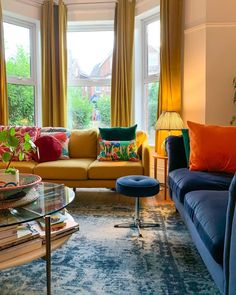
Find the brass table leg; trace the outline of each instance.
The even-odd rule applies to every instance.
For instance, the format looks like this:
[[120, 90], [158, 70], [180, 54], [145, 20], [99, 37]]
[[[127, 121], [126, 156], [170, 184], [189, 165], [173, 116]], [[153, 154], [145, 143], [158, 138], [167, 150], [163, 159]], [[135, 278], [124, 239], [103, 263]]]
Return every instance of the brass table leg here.
[[45, 227], [46, 245], [46, 270], [47, 288], [47, 295], [51, 295], [51, 218], [48, 214], [46, 217], [45, 215]]

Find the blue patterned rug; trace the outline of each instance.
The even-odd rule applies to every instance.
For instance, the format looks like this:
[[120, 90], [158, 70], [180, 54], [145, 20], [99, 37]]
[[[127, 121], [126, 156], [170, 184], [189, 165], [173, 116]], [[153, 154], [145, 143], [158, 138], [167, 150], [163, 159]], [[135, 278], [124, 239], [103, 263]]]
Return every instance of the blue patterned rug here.
[[[131, 229], [116, 229], [112, 226], [118, 223], [129, 221], [133, 211], [133, 206], [125, 204], [113, 204], [88, 206], [81, 204], [79, 196], [76, 201], [70, 206], [70, 211], [79, 223], [81, 230], [73, 235], [67, 244], [53, 253], [52, 262], [52, 294], [61, 295], [79, 294], [84, 295], [101, 295], [105, 294], [124, 295], [177, 295], [199, 294], [206, 295], [220, 295], [193, 244], [184, 224], [172, 205], [156, 206], [143, 209], [143, 216], [146, 220], [160, 222], [160, 228], [147, 229], [143, 230], [143, 238], [137, 238], [137, 233]], [[1, 281], [0, 295], [41, 295], [46, 294], [45, 281], [45, 261], [40, 259], [31, 263], [7, 270], [1, 272]]]

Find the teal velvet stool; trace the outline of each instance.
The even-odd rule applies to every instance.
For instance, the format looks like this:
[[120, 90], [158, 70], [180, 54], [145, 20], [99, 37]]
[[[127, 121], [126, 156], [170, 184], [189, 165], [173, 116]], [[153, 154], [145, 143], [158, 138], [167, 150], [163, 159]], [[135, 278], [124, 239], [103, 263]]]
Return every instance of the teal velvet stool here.
[[141, 233], [140, 228], [154, 227], [158, 227], [160, 225], [156, 223], [146, 223], [141, 221], [140, 216], [140, 197], [150, 197], [155, 195], [159, 193], [160, 187], [159, 182], [155, 179], [150, 177], [139, 175], [131, 175], [123, 177], [117, 179], [116, 184], [116, 190], [117, 192], [126, 196], [133, 197], [135, 198], [135, 210], [134, 221], [131, 223], [124, 223], [113, 226], [119, 228], [137, 228], [140, 237], [142, 237]]

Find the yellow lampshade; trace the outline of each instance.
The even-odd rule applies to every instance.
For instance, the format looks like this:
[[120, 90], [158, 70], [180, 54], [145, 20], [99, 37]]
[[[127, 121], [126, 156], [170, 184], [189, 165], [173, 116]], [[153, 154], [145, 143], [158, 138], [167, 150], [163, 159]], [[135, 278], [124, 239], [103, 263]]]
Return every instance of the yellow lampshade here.
[[179, 114], [179, 113], [172, 111], [163, 111], [156, 123], [155, 128], [157, 130], [168, 130], [166, 131], [175, 130], [180, 130], [184, 128], [184, 124]]

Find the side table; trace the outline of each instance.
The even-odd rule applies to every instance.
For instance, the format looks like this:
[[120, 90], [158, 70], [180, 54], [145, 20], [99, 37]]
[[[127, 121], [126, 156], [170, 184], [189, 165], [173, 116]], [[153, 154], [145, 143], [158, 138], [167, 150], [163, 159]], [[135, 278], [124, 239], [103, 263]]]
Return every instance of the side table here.
[[154, 178], [157, 179], [157, 164], [158, 160], [163, 160], [164, 162], [164, 181], [163, 185], [164, 189], [164, 198], [166, 201], [167, 195], [167, 169], [168, 157], [166, 156], [159, 155], [156, 153], [153, 154], [154, 162]]

